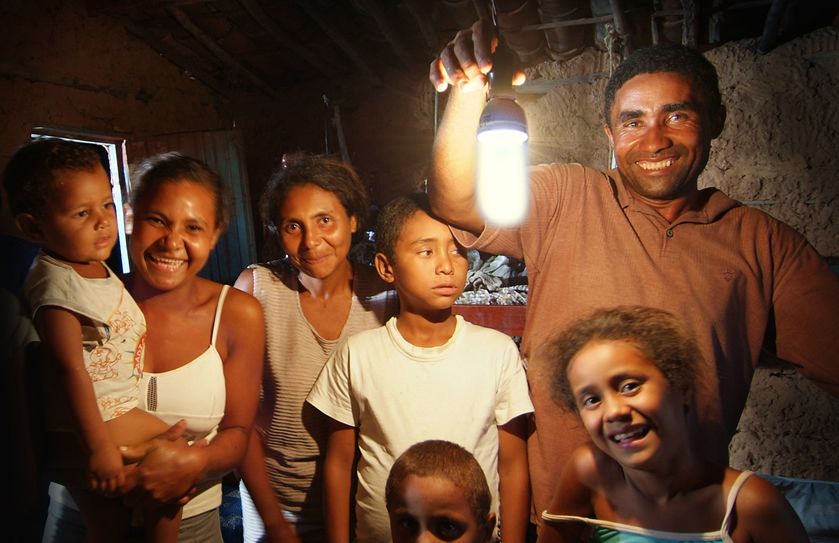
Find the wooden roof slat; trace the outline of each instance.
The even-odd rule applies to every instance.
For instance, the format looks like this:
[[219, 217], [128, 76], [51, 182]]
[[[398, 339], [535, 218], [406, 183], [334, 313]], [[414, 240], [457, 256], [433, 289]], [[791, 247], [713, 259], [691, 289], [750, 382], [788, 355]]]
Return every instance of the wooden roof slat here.
[[132, 12], [146, 10], [175, 7], [193, 4], [205, 3], [205, 0], [86, 0], [86, 8], [88, 15], [92, 16], [103, 15], [124, 15]]
[[408, 51], [398, 33], [390, 22], [386, 14], [381, 8], [376, 0], [360, 0], [374, 18], [380, 29], [387, 40], [393, 48], [396, 54], [410, 72], [414, 66], [414, 63]]
[[431, 50], [436, 53], [439, 46], [439, 39], [434, 29], [433, 23], [427, 11], [427, 4], [418, 0], [405, 0], [405, 4], [409, 11], [415, 18], [420, 28], [423, 37]]
[[142, 27], [133, 23], [125, 22], [125, 28], [130, 32], [147, 43], [166, 59], [180, 67], [213, 90], [232, 101], [234, 100], [233, 94], [219, 81], [196, 62], [188, 59], [181, 54], [173, 47], [165, 43], [166, 38], [171, 37], [168, 33], [162, 37], [154, 35], [153, 33]]
[[158, 88], [133, 88], [122, 86], [103, 85], [68, 75], [59, 71], [38, 67], [21, 65], [10, 61], [0, 60], [0, 76], [6, 76], [19, 77], [34, 83], [45, 83], [92, 92], [103, 92], [121, 100], [126, 98], [127, 94], [131, 94], [139, 100], [147, 101], [157, 92]]
[[195, 25], [184, 11], [176, 7], [171, 7], [166, 9], [183, 27], [188, 32], [198, 41], [221, 61], [231, 69], [241, 74], [251, 81], [255, 86], [273, 98], [278, 99], [279, 97], [273, 88], [260, 78], [251, 72], [235, 59], [214, 41], [215, 40]]
[[334, 75], [337, 69], [290, 36], [271, 19], [262, 9], [256, 0], [238, 0], [254, 20], [263, 28], [282, 46], [292, 50], [314, 67], [324, 74], [330, 77]]
[[381, 85], [381, 79], [369, 65], [359, 51], [354, 47], [350, 41], [346, 38], [327, 20], [314, 8], [305, 0], [297, 0], [297, 4], [308, 14], [335, 43], [339, 45], [366, 77], [375, 85]]

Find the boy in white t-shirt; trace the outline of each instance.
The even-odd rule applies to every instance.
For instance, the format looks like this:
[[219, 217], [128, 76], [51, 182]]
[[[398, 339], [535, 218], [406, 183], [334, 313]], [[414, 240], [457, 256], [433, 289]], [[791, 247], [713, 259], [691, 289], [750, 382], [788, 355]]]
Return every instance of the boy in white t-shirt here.
[[452, 305], [464, 289], [468, 264], [463, 248], [457, 245], [447, 225], [432, 215], [425, 193], [395, 199], [384, 208], [378, 218], [376, 267], [383, 280], [393, 284], [399, 295], [400, 313], [383, 327], [354, 335], [338, 348], [326, 364], [306, 401], [331, 418], [324, 473], [327, 534], [331, 543], [348, 543], [351, 539], [351, 492], [356, 445], [358, 450], [355, 539], [360, 543], [387, 543], [391, 541], [389, 518], [385, 505], [385, 485], [390, 468], [398, 456], [415, 443], [435, 438], [455, 442], [474, 454], [486, 474], [493, 497], [493, 511], [498, 514], [505, 543], [523, 543], [529, 516], [529, 483], [525, 441], [526, 415], [532, 411], [523, 365], [514, 342], [503, 333], [470, 324], [452, 313]]

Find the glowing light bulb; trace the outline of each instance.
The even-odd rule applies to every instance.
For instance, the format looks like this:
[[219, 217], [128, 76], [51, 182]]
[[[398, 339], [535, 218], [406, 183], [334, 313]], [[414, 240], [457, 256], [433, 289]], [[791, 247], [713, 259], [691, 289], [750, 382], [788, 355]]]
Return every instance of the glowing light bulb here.
[[479, 210], [487, 223], [502, 227], [516, 227], [526, 218], [529, 200], [527, 169], [527, 143], [528, 137], [527, 122], [523, 109], [516, 101], [512, 86], [513, 70], [515, 61], [514, 53], [502, 43], [493, 54], [493, 69], [490, 75], [489, 99], [481, 113], [477, 134], [476, 198]]
[[476, 190], [478, 207], [482, 215], [488, 223], [502, 227], [514, 227], [522, 223], [526, 216], [528, 207], [527, 160], [527, 141], [528, 137], [526, 119], [523, 111], [513, 98], [506, 96], [498, 96], [490, 99], [482, 113], [477, 135], [478, 145]]

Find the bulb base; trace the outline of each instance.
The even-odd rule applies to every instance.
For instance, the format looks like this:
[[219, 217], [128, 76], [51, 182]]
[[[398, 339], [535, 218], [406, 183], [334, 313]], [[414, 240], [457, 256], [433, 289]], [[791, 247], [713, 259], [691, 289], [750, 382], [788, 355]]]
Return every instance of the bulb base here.
[[524, 138], [520, 141], [526, 141], [528, 137], [527, 121], [524, 111], [518, 103], [512, 97], [504, 96], [496, 96], [489, 99], [481, 114], [478, 126], [478, 139], [480, 140], [485, 137], [488, 132], [500, 130], [520, 132]]

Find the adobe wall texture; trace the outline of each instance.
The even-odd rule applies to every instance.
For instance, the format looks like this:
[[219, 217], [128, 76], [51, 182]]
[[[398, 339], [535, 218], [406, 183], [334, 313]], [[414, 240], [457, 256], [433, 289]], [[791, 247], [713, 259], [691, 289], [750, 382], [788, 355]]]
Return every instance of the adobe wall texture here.
[[192, 79], [141, 41], [125, 31], [122, 24], [109, 16], [87, 17], [81, 0], [37, 2], [14, 1], [4, 2], [0, 16], [0, 45], [4, 73], [21, 72], [18, 77], [0, 77], [0, 115], [5, 119], [0, 129], [0, 154], [5, 160], [20, 143], [27, 140], [33, 124], [48, 124], [79, 128], [127, 137], [224, 128], [216, 109], [217, 101], [208, 88]]
[[[131, 35], [111, 17], [87, 17], [82, 0], [35, 2], [13, 0], [3, 2], [0, 12], [0, 48], [2, 52], [0, 86], [0, 168], [4, 167], [17, 146], [28, 140], [33, 127], [40, 125], [67, 127], [128, 138], [170, 133], [227, 128], [216, 110], [217, 100], [206, 87], [192, 79], [145, 44]], [[4, 213], [4, 231], [9, 231], [8, 215]]]

